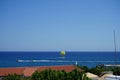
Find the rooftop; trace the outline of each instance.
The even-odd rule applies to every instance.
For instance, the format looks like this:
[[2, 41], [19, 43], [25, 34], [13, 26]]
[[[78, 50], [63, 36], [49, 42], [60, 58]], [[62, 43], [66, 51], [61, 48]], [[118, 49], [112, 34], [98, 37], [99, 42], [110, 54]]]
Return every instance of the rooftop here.
[[27, 76], [31, 76], [36, 70], [41, 71], [48, 69], [55, 70], [60, 70], [58, 71], [62, 70], [66, 70], [64, 71], [69, 72], [75, 69], [79, 70], [80, 72], [81, 70], [82, 69], [75, 67], [77, 66], [71, 65], [66, 65], [62, 66], [45, 66], [31, 67], [24, 67], [10, 68], [0, 68], [0, 76], [5, 76], [9, 74], [14, 74], [14, 73], [19, 75], [23, 75], [27, 77]]

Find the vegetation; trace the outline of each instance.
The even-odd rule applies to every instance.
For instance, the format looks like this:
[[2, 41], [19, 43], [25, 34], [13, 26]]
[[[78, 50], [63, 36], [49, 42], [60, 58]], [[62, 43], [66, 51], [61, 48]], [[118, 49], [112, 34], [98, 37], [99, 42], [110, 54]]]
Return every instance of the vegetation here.
[[3, 80], [21, 80], [21, 75], [12, 74], [8, 74], [7, 76], [2, 79]]
[[9, 75], [3, 78], [2, 80], [92, 80], [87, 77], [86, 76], [84, 73], [85, 72], [80, 72], [77, 70], [76, 69], [70, 72], [65, 72], [64, 70], [60, 71], [57, 71], [49, 69], [50, 70], [38, 71], [34, 72], [32, 76], [30, 77], [26, 77], [28, 78], [21, 76], [23, 75], [17, 75], [15, 74]]
[[100, 76], [102, 72], [108, 71], [112, 71], [114, 73], [112, 74], [119, 75], [120, 75], [120, 68], [116, 67], [117, 68], [113, 67], [105, 67], [102, 65], [98, 65], [98, 66], [91, 68], [86, 67], [88, 66], [77, 66], [80, 68], [84, 70], [85, 71], [80, 72], [77, 70], [76, 69], [70, 72], [65, 72], [64, 70], [60, 71], [50, 70], [52, 69], [42, 71], [38, 71], [34, 72], [32, 76], [30, 77], [25, 77], [21, 75], [11, 74], [7, 75], [7, 76], [2, 78], [2, 80], [92, 80], [90, 79], [87, 77], [86, 77], [85, 73], [88, 72], [90, 72], [99, 76]]
[[112, 71], [114, 75], [120, 75], [120, 67], [104, 67], [104, 65], [98, 65], [98, 66], [90, 68], [89, 68], [86, 66], [77, 66], [82, 69], [83, 69], [85, 73], [88, 72], [90, 72], [99, 76], [100, 76], [102, 72], [108, 71]]
[[33, 74], [31, 80], [91, 80], [85, 76], [87, 75], [83, 75], [85, 74], [82, 72], [80, 72], [77, 70], [76, 69], [72, 71], [67, 73], [68, 72], [63, 71], [65, 70], [59, 71], [52, 70], [48, 69], [50, 70], [40, 71], [42, 72], [37, 71]]

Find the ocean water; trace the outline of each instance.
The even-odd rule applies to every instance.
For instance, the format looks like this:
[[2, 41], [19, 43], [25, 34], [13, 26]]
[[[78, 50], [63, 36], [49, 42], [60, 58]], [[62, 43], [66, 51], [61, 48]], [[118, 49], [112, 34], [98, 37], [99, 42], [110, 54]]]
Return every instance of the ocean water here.
[[[66, 52], [66, 54], [63, 58], [60, 54], [60, 52], [0, 52], [0, 67], [17, 67], [34, 66], [46, 66], [63, 65], [75, 65], [77, 63], [79, 65], [91, 67], [93, 67], [100, 64], [114, 64], [114, 58], [115, 60], [114, 53], [115, 52]], [[120, 64], [120, 52], [117, 52], [117, 62], [115, 63]]]

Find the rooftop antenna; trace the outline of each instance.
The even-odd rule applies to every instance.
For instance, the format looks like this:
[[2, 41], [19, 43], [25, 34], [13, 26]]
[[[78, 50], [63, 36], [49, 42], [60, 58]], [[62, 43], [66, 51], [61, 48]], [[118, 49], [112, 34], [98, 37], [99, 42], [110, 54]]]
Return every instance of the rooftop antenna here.
[[117, 54], [116, 56], [116, 37], [115, 30], [113, 31], [114, 33], [114, 47], [115, 53], [114, 51], [114, 56], [115, 66], [116, 64], [116, 60], [117, 62], [116, 58]]
[[[116, 73], [114, 74], [117, 75], [117, 65], [116, 60], [117, 62], [117, 58], [116, 45], [116, 37], [115, 30], [113, 31], [114, 35], [114, 51], [115, 49], [114, 56], [114, 63], [115, 67], [114, 65], [115, 71]], [[116, 76], [116, 80], [117, 80], [117, 76]]]

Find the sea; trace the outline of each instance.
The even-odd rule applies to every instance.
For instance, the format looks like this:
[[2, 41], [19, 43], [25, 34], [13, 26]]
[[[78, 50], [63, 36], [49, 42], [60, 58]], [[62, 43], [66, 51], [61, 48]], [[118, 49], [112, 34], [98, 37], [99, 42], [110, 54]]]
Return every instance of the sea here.
[[20, 67], [41, 66], [51, 66], [68, 65], [78, 65], [91, 67], [95, 67], [96, 65], [107, 64], [120, 64], [120, 52], [115, 52], [117, 53], [113, 52], [74, 52], [76, 51], [72, 52], [66, 52], [65, 56], [61, 56], [59, 51], [57, 52], [52, 51], [50, 52], [0, 52], [0, 68], [11, 67]]

